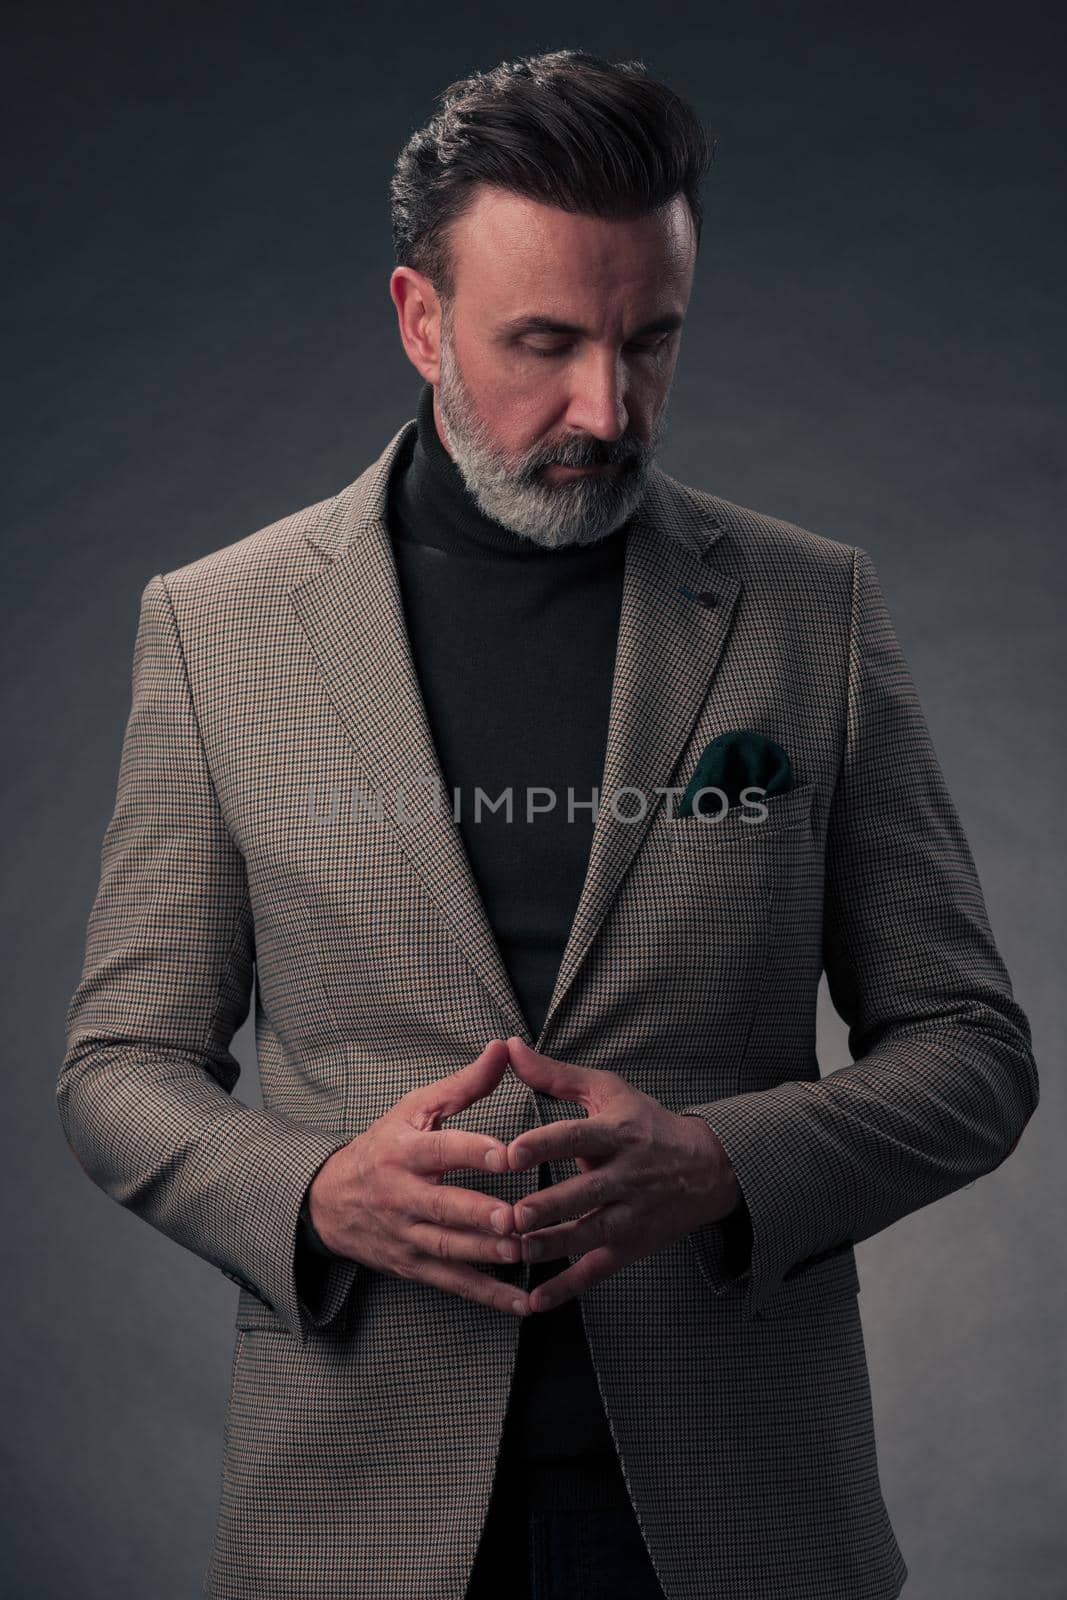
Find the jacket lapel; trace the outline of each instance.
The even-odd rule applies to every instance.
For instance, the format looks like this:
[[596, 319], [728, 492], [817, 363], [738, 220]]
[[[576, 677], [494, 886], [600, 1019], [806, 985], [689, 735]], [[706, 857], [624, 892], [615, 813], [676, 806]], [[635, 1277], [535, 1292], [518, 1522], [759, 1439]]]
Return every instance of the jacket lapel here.
[[[627, 535], [623, 588], [603, 780], [586, 875], [541, 1034], [532, 1041], [472, 873], [431, 734], [411, 653], [386, 520], [388, 480], [393, 461], [416, 424], [412, 418], [354, 483], [330, 501], [305, 534], [329, 560], [321, 570], [289, 591], [328, 693], [366, 768], [369, 801], [375, 798], [453, 935], [505, 1017], [509, 1029], [541, 1049], [661, 799], [654, 791], [689, 779], [674, 769], [700, 711], [726, 640], [742, 583], [708, 559], [723, 530], [712, 497], [687, 489], [654, 466], [647, 491]], [[612, 814], [612, 796], [621, 819], [640, 809], [640, 794], [649, 799], [641, 821], [620, 821]], [[404, 816], [397, 815], [396, 795], [403, 798]], [[710, 605], [695, 597], [712, 594]]]

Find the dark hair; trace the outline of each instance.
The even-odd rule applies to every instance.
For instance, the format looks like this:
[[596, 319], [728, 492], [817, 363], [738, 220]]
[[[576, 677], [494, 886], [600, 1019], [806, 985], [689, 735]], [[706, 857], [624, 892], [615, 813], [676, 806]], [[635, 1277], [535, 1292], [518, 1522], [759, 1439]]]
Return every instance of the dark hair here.
[[509, 61], [452, 83], [438, 98], [441, 110], [407, 140], [396, 162], [390, 185], [392, 238], [396, 265], [408, 265], [429, 278], [442, 302], [449, 303], [455, 290], [449, 228], [470, 206], [476, 186], [486, 183], [567, 211], [613, 219], [632, 219], [660, 208], [681, 192], [689, 204], [698, 250], [703, 216], [698, 184], [713, 164], [717, 140], [709, 143], [696, 113], [678, 94], [649, 75], [642, 60], [611, 62], [583, 50], [565, 49]]

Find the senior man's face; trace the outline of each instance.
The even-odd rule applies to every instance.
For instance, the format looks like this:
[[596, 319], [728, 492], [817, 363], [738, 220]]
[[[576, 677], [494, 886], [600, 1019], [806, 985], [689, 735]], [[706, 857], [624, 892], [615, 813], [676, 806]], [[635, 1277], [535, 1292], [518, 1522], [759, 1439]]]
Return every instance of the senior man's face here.
[[390, 282], [408, 355], [434, 388], [438, 432], [483, 513], [548, 548], [594, 543], [622, 526], [640, 503], [663, 427], [695, 265], [695, 238], [687, 205], [681, 195], [654, 214], [625, 223], [572, 214], [485, 186], [469, 211], [453, 225], [455, 295], [444, 308], [427, 279], [407, 268], [396, 268]]

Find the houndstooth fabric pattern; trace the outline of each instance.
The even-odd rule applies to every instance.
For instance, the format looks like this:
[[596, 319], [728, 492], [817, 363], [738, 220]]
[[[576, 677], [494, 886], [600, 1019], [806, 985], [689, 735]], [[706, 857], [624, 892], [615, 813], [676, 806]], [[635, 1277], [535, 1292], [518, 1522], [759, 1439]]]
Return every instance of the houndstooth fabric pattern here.
[[[584, 1326], [635, 1512], [667, 1600], [894, 1600], [907, 1574], [881, 1495], [853, 1245], [998, 1166], [1012, 1150], [1039, 1097], [1029, 1030], [990, 932], [978, 878], [868, 554], [683, 485], [657, 469], [629, 535], [602, 794], [685, 787], [710, 739], [730, 728], [758, 728], [789, 751], [795, 786], [770, 800], [765, 824], [678, 818], [661, 796], [635, 823], [601, 805], [580, 900], [541, 1035], [531, 1040], [447, 806], [403, 817], [377, 800], [442, 778], [412, 663], [385, 517], [387, 475], [414, 418], [344, 491], [145, 585], [134, 650], [132, 700], [80, 981], [71, 1000], [56, 1100], [66, 1137], [92, 1180], [115, 1200], [240, 1284], [215, 1536], [202, 1592], [212, 1600], [462, 1600], [489, 1501], [520, 1320], [353, 1262], [331, 1266], [322, 1304], [304, 1305], [293, 1272], [299, 1202], [320, 1164], [413, 1087], [450, 1073], [513, 1031], [552, 1056], [614, 1070], [673, 1110], [705, 1119], [726, 1144], [753, 1220], [751, 1269], [729, 1273], [720, 1224], [709, 1224], [619, 1271], [581, 1297]], [[494, 1092], [449, 1123], [504, 1139], [583, 1108], [533, 1091], [508, 1071]], [[816, 1053], [816, 991], [824, 965], [834, 1004], [849, 1027], [852, 1064], [821, 1078]], [[253, 1005], [264, 1110], [241, 1103], [230, 1042]], [[515, 1174], [453, 1172], [444, 1180], [516, 1200], [536, 1189], [537, 1171]], [[485, 1269], [525, 1284], [528, 1266]], [[554, 1182], [578, 1173], [570, 1160], [551, 1163]]]

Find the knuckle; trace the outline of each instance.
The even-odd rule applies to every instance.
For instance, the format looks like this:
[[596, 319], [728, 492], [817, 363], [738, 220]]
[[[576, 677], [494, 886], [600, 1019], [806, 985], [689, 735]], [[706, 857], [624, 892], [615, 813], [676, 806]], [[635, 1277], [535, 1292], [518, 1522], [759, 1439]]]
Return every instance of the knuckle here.
[[394, 1272], [394, 1262], [395, 1258], [380, 1246], [372, 1246], [367, 1253], [367, 1262], [375, 1270], [386, 1272]]
[[399, 1247], [405, 1260], [415, 1262], [423, 1253], [421, 1239], [415, 1234], [409, 1234], [402, 1237], [399, 1242]]
[[467, 1268], [456, 1268], [446, 1284], [448, 1289], [466, 1301], [476, 1303], [481, 1299], [481, 1286], [478, 1274], [469, 1275]]
[[452, 1256], [448, 1232], [439, 1228], [433, 1236], [433, 1252], [441, 1261], [449, 1261]]

